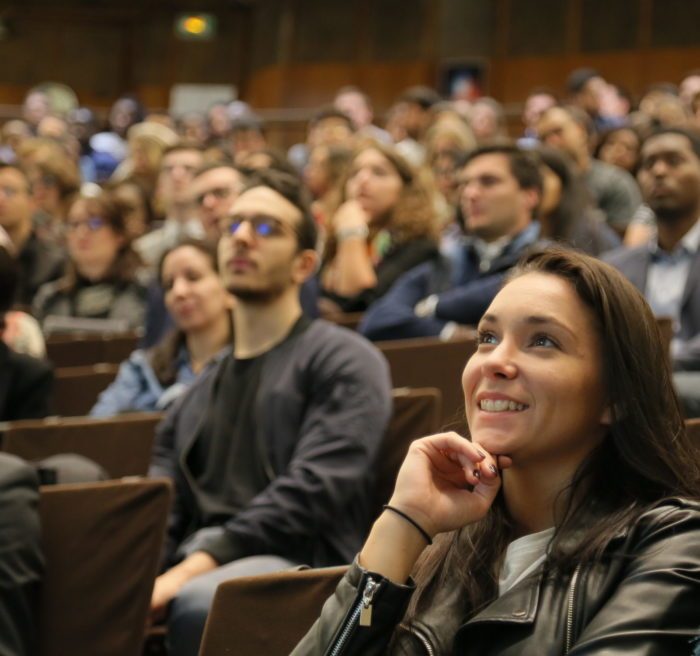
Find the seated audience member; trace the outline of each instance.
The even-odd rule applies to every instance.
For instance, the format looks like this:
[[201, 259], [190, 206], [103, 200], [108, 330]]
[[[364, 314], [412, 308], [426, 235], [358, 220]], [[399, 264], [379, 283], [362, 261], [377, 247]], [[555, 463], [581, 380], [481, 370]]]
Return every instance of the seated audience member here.
[[502, 104], [493, 98], [488, 97], [484, 97], [477, 100], [472, 106], [470, 113], [470, 122], [472, 130], [479, 144], [483, 144], [491, 142], [495, 140], [507, 138], [506, 116]]
[[604, 212], [607, 222], [622, 235], [641, 203], [641, 199], [639, 189], [633, 177], [626, 171], [591, 157], [589, 145], [590, 118], [579, 109], [556, 106], [544, 112], [537, 125], [538, 136], [544, 144], [564, 152], [571, 158], [577, 170], [582, 177], [597, 206]]
[[266, 147], [258, 151], [252, 151], [245, 154], [237, 160], [237, 167], [243, 174], [250, 174], [257, 170], [274, 169], [294, 176], [299, 178], [299, 171], [289, 162], [285, 153], [275, 148]]
[[19, 280], [16, 299], [17, 303], [26, 306], [30, 305], [40, 286], [61, 276], [65, 265], [64, 255], [61, 248], [38, 236], [33, 228], [32, 217], [35, 206], [31, 196], [31, 190], [28, 176], [18, 166], [0, 166], [0, 226], [5, 230], [11, 241], [19, 269]]
[[627, 171], [632, 175], [636, 175], [639, 162], [641, 143], [640, 135], [632, 127], [620, 127], [602, 133], [598, 141], [594, 156], [601, 161], [618, 167]]
[[601, 211], [594, 207], [584, 184], [576, 174], [569, 158], [563, 152], [542, 146], [536, 151], [541, 160], [540, 170], [543, 178], [543, 192], [538, 214], [538, 218], [542, 228], [542, 237], [565, 243], [592, 255], [596, 256], [620, 246], [620, 239], [613, 229], [606, 223]]
[[152, 121], [144, 121], [131, 126], [128, 131], [128, 155], [121, 162], [110, 178], [110, 183], [116, 184], [125, 180], [134, 180], [152, 197], [156, 194], [158, 178], [164, 152], [169, 148], [179, 143], [179, 139], [176, 132], [165, 125]]
[[399, 472], [392, 497], [375, 524], [357, 558], [292, 656], [341, 653], [345, 656], [392, 656], [417, 654], [513, 656], [534, 654], [688, 656], [697, 642], [700, 595], [700, 466], [695, 448], [685, 432], [654, 317], [639, 292], [614, 269], [589, 256], [559, 249], [530, 255], [516, 269], [480, 321], [478, 350], [467, 362], [462, 379], [468, 438], [450, 431], [414, 441]]
[[141, 327], [144, 315], [146, 291], [141, 281], [140, 260], [132, 249], [127, 233], [123, 215], [107, 191], [93, 197], [79, 197], [71, 206], [65, 226], [69, 261], [66, 274], [60, 279], [42, 286], [35, 298], [33, 305], [33, 314], [44, 324], [49, 316], [63, 317], [123, 320], [132, 330]]
[[137, 182], [127, 180], [108, 187], [114, 200], [124, 215], [126, 229], [130, 239], [137, 239], [151, 229], [155, 221], [155, 216], [151, 201], [145, 190]]
[[327, 224], [331, 210], [337, 205], [336, 197], [339, 192], [339, 185], [352, 159], [353, 153], [350, 149], [340, 146], [329, 146], [321, 145], [312, 149], [303, 176], [306, 186], [314, 199], [312, 207], [317, 223], [323, 227]]
[[196, 210], [191, 193], [191, 184], [196, 172], [203, 164], [202, 150], [191, 144], [181, 143], [166, 149], [163, 155], [158, 176], [156, 199], [165, 217], [162, 227], [145, 234], [134, 242], [134, 248], [148, 267], [155, 269], [163, 254], [185, 237], [201, 238], [205, 236], [200, 222], [196, 215]]
[[308, 162], [310, 151], [318, 145], [352, 147], [355, 130], [354, 123], [348, 115], [332, 106], [325, 106], [316, 111], [308, 123], [306, 142], [293, 145], [287, 153], [287, 158], [297, 171], [302, 172]]
[[368, 310], [359, 327], [360, 332], [374, 340], [381, 340], [431, 336], [451, 337], [457, 324], [475, 325], [497, 292], [506, 273], [538, 239], [541, 226], [533, 219], [541, 198], [542, 182], [538, 162], [533, 155], [509, 145], [483, 146], [469, 155], [461, 171], [461, 207], [467, 235], [454, 263], [441, 260], [422, 264], [405, 273], [387, 293]]
[[6, 342], [7, 315], [12, 306], [18, 281], [18, 266], [6, 249], [0, 246], [0, 335], [2, 339], [0, 343], [0, 422], [8, 421], [43, 418], [49, 414], [50, 395], [52, 390], [53, 376], [51, 369], [45, 361], [14, 351]]
[[231, 152], [234, 160], [234, 164], [241, 166], [247, 157], [263, 150], [267, 147], [267, 141], [265, 133], [265, 128], [263, 120], [252, 112], [249, 111], [232, 121], [230, 136]]
[[0, 459], [0, 559], [0, 653], [7, 656], [35, 656], [39, 651], [38, 638], [39, 634], [38, 617], [41, 586], [44, 570], [44, 557], [42, 552], [40, 522], [38, 510], [39, 498], [39, 478], [34, 467], [15, 456], [2, 453]]
[[653, 134], [643, 143], [638, 177], [644, 198], [655, 215], [657, 227], [656, 236], [648, 243], [634, 248], [618, 250], [608, 256], [608, 261], [621, 270], [645, 296], [656, 316], [672, 318], [674, 334], [671, 346], [671, 356], [676, 373], [674, 377], [687, 414], [700, 417], [700, 140], [694, 133], [669, 127]]
[[255, 178], [233, 203], [219, 246], [220, 270], [225, 285], [235, 298], [233, 352], [205, 371], [167, 415], [157, 431], [151, 475], [174, 478], [176, 495], [169, 526], [165, 572], [156, 581], [151, 605], [154, 617], [168, 608], [168, 639], [171, 656], [196, 656], [209, 607], [218, 583], [229, 578], [275, 571], [302, 564], [318, 567], [350, 562], [367, 529], [372, 466], [391, 412], [390, 385], [387, 365], [379, 353], [359, 335], [323, 321], [306, 319], [299, 304], [299, 286], [316, 271], [316, 228], [297, 179], [273, 171]]
[[359, 137], [364, 138], [370, 138], [385, 143], [391, 143], [392, 139], [388, 133], [374, 124], [374, 113], [371, 100], [367, 94], [357, 87], [353, 86], [344, 86], [337, 91], [333, 102], [334, 107], [348, 115], [352, 120]]
[[[197, 216], [205, 235], [206, 240], [216, 243], [220, 236], [220, 223], [227, 214], [232, 202], [236, 199], [244, 184], [245, 177], [237, 168], [227, 163], [213, 162], [204, 165], [196, 171], [189, 189], [189, 194], [195, 204]], [[163, 289], [155, 278], [149, 285], [145, 324], [145, 334], [141, 344], [145, 348], [156, 345], [172, 327], [172, 319], [165, 306]]]
[[53, 139], [43, 138], [35, 138], [24, 142], [18, 151], [18, 157], [22, 167], [26, 172], [30, 183], [34, 210], [32, 220], [39, 236], [49, 241], [62, 244], [62, 227], [69, 206], [80, 187], [81, 181], [75, 153], [69, 153], [67, 146]]
[[328, 222], [325, 249], [320, 276], [321, 288], [326, 310], [362, 311], [384, 294], [402, 273], [425, 261], [436, 257], [440, 228], [435, 207], [435, 189], [427, 180], [392, 148], [370, 141], [358, 147], [340, 187], [339, 200], [340, 204]]
[[543, 112], [558, 104], [558, 100], [556, 95], [551, 89], [544, 87], [538, 87], [530, 91], [524, 102], [521, 119], [524, 129], [522, 136], [517, 142], [520, 147], [533, 147], [538, 144], [536, 126]]
[[606, 80], [593, 68], [579, 68], [571, 72], [566, 81], [566, 89], [568, 96], [568, 104], [587, 114], [592, 130], [597, 133], [616, 126], [618, 122], [608, 120], [601, 112], [601, 108], [604, 98], [607, 85]]
[[188, 240], [168, 251], [161, 261], [158, 278], [165, 292], [165, 304], [176, 328], [156, 346], [148, 351], [138, 349], [121, 366], [116, 379], [101, 395], [89, 414], [96, 417], [109, 416], [124, 412], [164, 410], [189, 387], [196, 377], [214, 357], [231, 343], [231, 312], [233, 305], [232, 297], [227, 293], [218, 274], [217, 256], [214, 248], [203, 242]]

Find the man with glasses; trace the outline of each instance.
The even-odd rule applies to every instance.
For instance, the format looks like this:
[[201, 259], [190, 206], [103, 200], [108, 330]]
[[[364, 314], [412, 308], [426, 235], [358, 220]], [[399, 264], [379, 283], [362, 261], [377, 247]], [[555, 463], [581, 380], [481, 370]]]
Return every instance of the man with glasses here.
[[203, 163], [203, 151], [198, 145], [182, 142], [167, 149], [163, 155], [157, 183], [156, 198], [162, 208], [165, 218], [162, 227], [143, 235], [134, 242], [134, 248], [149, 267], [155, 268], [165, 252], [174, 246], [177, 242], [186, 237], [199, 238], [204, 237], [204, 232], [195, 212], [190, 191], [190, 187], [195, 173]]
[[190, 187], [190, 192], [196, 206], [200, 221], [208, 239], [217, 241], [220, 236], [220, 223], [242, 190], [244, 183], [244, 178], [240, 171], [231, 165], [217, 162], [205, 165], [197, 171]]
[[316, 228], [298, 180], [286, 174], [270, 171], [251, 181], [222, 220], [219, 247], [220, 275], [235, 298], [233, 351], [208, 370], [168, 414], [158, 430], [151, 474], [168, 476], [175, 480], [176, 499], [171, 517], [166, 556], [167, 571], [156, 580], [151, 608], [155, 618], [168, 608], [169, 652], [174, 656], [197, 655], [206, 616], [218, 583], [229, 578], [270, 572], [302, 564], [318, 567], [351, 562], [368, 528], [372, 465], [391, 412], [389, 375], [385, 360], [359, 335], [320, 320], [306, 319], [299, 303], [299, 287], [317, 270]]
[[15, 166], [0, 166], [0, 225], [7, 233], [12, 243], [12, 249], [19, 267], [19, 283], [15, 302], [29, 307], [39, 287], [45, 283], [57, 279], [62, 275], [65, 263], [65, 256], [59, 247], [42, 239], [36, 234], [32, 221], [35, 205], [32, 199], [29, 179], [23, 170]]
[[541, 197], [542, 181], [537, 161], [527, 152], [510, 145], [483, 146], [470, 154], [460, 173], [460, 207], [467, 235], [451, 262], [444, 260], [422, 264], [401, 276], [387, 294], [370, 307], [359, 327], [360, 332], [371, 339], [379, 340], [434, 336], [448, 340], [459, 332], [459, 325], [476, 325], [500, 288], [505, 274], [539, 238], [539, 223], [533, 220]]

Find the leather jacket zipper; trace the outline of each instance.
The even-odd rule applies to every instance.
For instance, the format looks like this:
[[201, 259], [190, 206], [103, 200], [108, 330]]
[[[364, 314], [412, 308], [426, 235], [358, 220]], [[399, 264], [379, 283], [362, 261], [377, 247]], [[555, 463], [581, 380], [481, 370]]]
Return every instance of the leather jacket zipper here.
[[581, 569], [581, 564], [579, 564], [574, 571], [569, 588], [567, 606], [566, 630], [565, 647], [565, 654], [569, 653], [572, 645], [574, 624], [574, 610], [576, 593], [576, 589]]
[[345, 624], [340, 631], [337, 638], [326, 653], [330, 656], [340, 656], [344, 648], [358, 625], [367, 627], [371, 626], [372, 620], [372, 606], [374, 597], [381, 586], [381, 582], [376, 581], [370, 576], [368, 576], [363, 589], [362, 594], [346, 618]]
[[428, 637], [420, 630], [413, 626], [409, 626], [405, 624], [401, 624], [400, 627], [409, 633], [415, 636], [419, 641], [424, 648], [427, 655], [430, 656], [435, 656], [435, 649]]

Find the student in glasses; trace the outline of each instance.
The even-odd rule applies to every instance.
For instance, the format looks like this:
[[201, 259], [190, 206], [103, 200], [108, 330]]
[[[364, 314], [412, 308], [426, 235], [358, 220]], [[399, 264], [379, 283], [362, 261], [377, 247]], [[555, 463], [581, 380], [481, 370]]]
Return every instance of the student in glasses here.
[[123, 213], [108, 192], [104, 192], [95, 197], [79, 196], [71, 206], [65, 223], [66, 243], [69, 260], [65, 275], [57, 281], [42, 286], [36, 296], [33, 305], [33, 311], [37, 319], [45, 323], [49, 316], [111, 320], [122, 320], [124, 326], [133, 330], [142, 326], [146, 294], [140, 260], [132, 248]]
[[373, 346], [355, 333], [321, 320], [310, 320], [302, 311], [298, 289], [317, 270], [316, 227], [297, 178], [272, 170], [255, 174], [222, 221], [218, 252], [221, 279], [236, 301], [231, 353], [206, 370], [171, 409], [158, 429], [150, 474], [175, 480], [175, 500], [169, 524], [164, 571], [157, 579], [152, 596], [153, 618], [167, 614], [169, 653], [174, 656], [196, 656], [208, 610], [218, 583], [228, 578], [270, 572], [302, 564], [325, 566], [347, 562], [362, 540], [368, 524], [372, 465], [391, 412], [390, 385], [387, 364]]

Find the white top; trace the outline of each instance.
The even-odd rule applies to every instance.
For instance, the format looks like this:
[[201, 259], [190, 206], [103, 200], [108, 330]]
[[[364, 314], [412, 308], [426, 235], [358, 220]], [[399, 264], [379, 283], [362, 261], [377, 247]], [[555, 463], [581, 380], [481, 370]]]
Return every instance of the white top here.
[[505, 556], [499, 576], [499, 597], [505, 593], [538, 568], [546, 558], [548, 545], [554, 533], [553, 527], [540, 532], [524, 536], [515, 540], [508, 545]]

